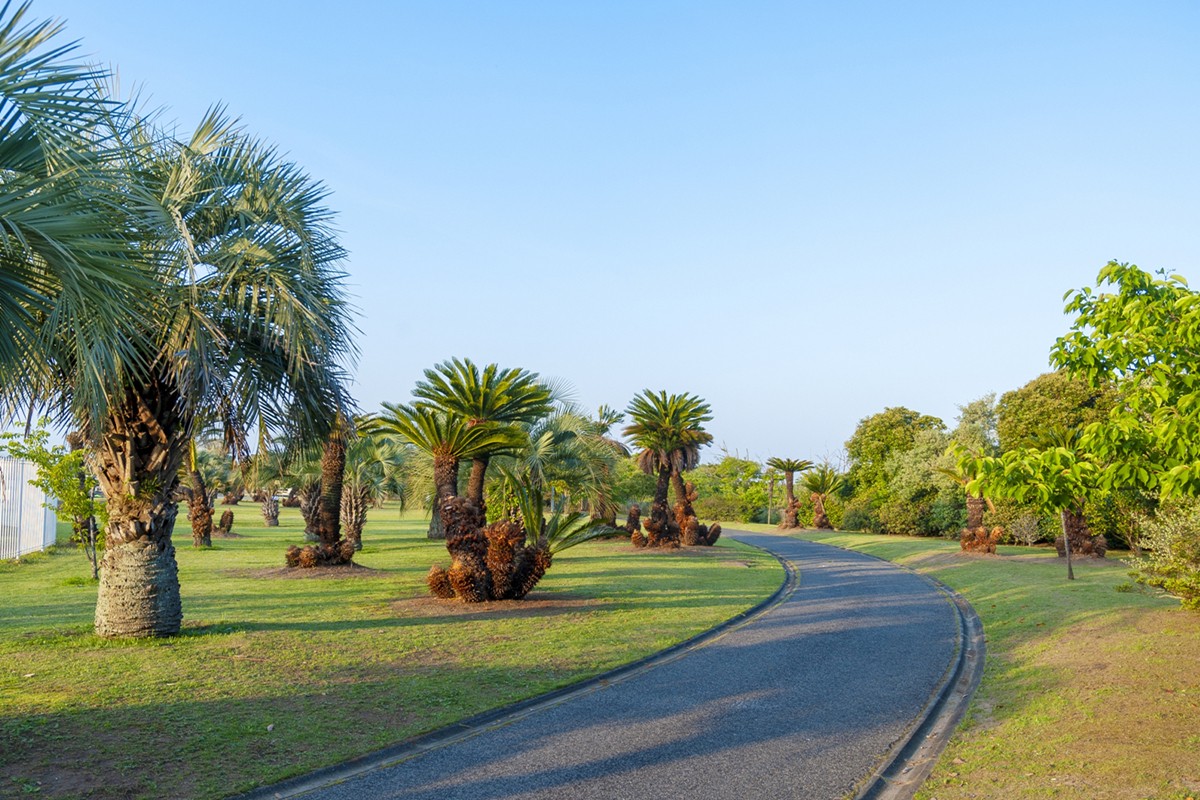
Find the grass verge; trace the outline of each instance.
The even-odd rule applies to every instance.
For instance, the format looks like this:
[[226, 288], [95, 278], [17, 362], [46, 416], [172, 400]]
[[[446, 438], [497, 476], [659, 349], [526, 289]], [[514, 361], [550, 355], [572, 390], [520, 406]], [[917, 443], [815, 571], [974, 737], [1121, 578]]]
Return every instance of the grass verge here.
[[[1076, 581], [1066, 581], [1065, 564], [1050, 548], [1001, 547], [999, 556], [962, 555], [957, 542], [927, 538], [805, 531], [801, 537], [879, 556], [939, 579], [969, 599], [983, 621], [988, 649], [983, 680], [964, 721], [917, 797], [926, 800], [964, 800], [968, 798], [1086, 798], [1090, 800], [1183, 800], [1200, 796], [1200, 614], [1180, 610], [1178, 601], [1164, 596], [1116, 590], [1129, 579], [1120, 558], [1076, 560]], [[767, 532], [767, 525], [729, 525]]]
[[623, 541], [593, 542], [562, 553], [529, 599], [473, 607], [428, 599], [423, 578], [433, 562], [447, 563], [445, 547], [424, 537], [426, 519], [389, 508], [372, 512], [357, 570], [320, 576], [282, 569], [284, 548], [303, 539], [298, 512], [284, 508], [279, 528], [264, 528], [254, 505], [235, 509], [238, 538], [217, 540], [213, 550], [194, 551], [182, 516], [176, 538], [185, 617], [182, 635], [162, 641], [105, 641], [90, 632], [96, 589], [83, 553], [65, 548], [17, 564], [0, 562], [0, 773], [0, 797], [217, 798], [343, 761], [475, 714], [560, 687], [658, 651], [726, 620], [771, 594], [783, 578], [775, 559], [733, 542], [672, 553], [637, 551]]

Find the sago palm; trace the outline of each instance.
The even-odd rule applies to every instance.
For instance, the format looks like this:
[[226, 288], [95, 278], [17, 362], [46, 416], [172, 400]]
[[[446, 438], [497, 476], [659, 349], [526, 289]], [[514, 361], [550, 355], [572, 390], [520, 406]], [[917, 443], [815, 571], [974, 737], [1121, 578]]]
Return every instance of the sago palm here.
[[779, 526], [784, 529], [798, 528], [799, 524], [797, 516], [798, 505], [795, 498], [794, 489], [794, 478], [797, 473], [803, 473], [813, 468], [814, 464], [809, 460], [772, 457], [767, 460], [767, 466], [784, 473], [787, 502], [784, 519]]
[[834, 529], [825, 511], [825, 503], [829, 496], [839, 490], [843, 484], [843, 478], [829, 463], [824, 463], [805, 473], [802, 479], [803, 484], [810, 493], [814, 506], [814, 528], [830, 530]]
[[712, 442], [712, 436], [705, 431], [703, 424], [712, 420], [710, 407], [699, 397], [688, 394], [670, 394], [645, 390], [631, 401], [626, 411], [632, 421], [624, 430], [624, 434], [640, 451], [637, 458], [638, 466], [647, 474], [656, 475], [657, 481], [650, 521], [646, 523], [647, 530], [668, 545], [679, 540], [678, 526], [672, 523], [667, 507], [667, 497], [672, 478], [698, 464], [700, 448]]
[[[481, 368], [468, 358], [453, 358], [424, 371], [424, 379], [412, 390], [418, 405], [428, 405], [446, 414], [464, 419], [468, 426], [528, 423], [548, 414], [553, 407], [552, 389], [539, 380], [538, 374], [517, 368], [502, 369], [495, 362]], [[466, 497], [482, 509], [484, 502], [484, 484], [489, 461], [495, 451], [483, 450], [471, 456], [472, 464]]]
[[397, 489], [408, 451], [404, 445], [391, 436], [377, 432], [369, 432], [360, 429], [350, 440], [347, 446], [341, 508], [343, 528], [346, 538], [354, 543], [355, 549], [362, 548], [362, 532], [366, 522], [368, 507]]

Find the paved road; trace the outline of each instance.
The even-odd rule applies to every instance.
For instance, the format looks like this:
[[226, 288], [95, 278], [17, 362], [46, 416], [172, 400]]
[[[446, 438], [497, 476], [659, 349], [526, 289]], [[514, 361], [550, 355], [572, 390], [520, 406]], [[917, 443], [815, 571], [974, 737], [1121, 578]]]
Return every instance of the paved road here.
[[527, 800], [550, 798], [613, 800], [768, 798], [841, 798], [866, 778], [923, 709], [954, 657], [958, 622], [950, 603], [922, 579], [871, 557], [780, 536], [734, 532], [736, 538], [767, 549], [794, 563], [801, 577], [793, 593], [764, 614], [684, 656], [611, 685], [527, 715], [506, 725], [302, 796], [307, 800]]

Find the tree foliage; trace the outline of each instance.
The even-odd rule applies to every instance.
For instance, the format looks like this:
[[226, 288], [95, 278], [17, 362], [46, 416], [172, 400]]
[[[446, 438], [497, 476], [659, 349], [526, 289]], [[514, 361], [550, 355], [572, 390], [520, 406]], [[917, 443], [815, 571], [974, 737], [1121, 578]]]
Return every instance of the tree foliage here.
[[888, 461], [895, 455], [911, 448], [916, 441], [919, 432], [928, 430], [945, 432], [945, 425], [941, 419], [900, 406], [891, 407], [860, 421], [854, 433], [845, 445], [850, 464], [848, 478], [854, 484], [856, 493], [872, 489], [884, 490], [888, 479]]

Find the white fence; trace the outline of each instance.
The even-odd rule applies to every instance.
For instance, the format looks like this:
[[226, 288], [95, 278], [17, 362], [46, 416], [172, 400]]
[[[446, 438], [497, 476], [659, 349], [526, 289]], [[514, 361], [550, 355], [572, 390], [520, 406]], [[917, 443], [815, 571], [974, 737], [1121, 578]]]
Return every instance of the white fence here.
[[45, 496], [41, 490], [29, 484], [29, 480], [36, 477], [37, 467], [33, 463], [9, 457], [0, 457], [0, 559], [12, 559], [33, 552], [41, 551], [56, 541], [56, 516], [54, 511], [44, 506]]

